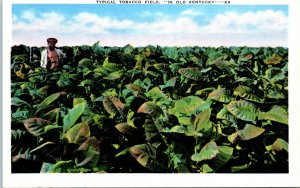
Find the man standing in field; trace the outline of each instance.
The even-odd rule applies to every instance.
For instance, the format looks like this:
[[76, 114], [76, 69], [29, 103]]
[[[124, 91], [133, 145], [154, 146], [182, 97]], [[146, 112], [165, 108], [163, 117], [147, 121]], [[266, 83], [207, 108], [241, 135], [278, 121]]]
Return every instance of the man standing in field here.
[[55, 38], [49, 38], [47, 39], [48, 47], [42, 51], [41, 56], [41, 62], [40, 66], [43, 68], [47, 68], [49, 70], [57, 70], [59, 63], [61, 63], [61, 62], [64, 57], [65, 56], [63, 52], [55, 47], [56, 43], [57, 43], [57, 39]]

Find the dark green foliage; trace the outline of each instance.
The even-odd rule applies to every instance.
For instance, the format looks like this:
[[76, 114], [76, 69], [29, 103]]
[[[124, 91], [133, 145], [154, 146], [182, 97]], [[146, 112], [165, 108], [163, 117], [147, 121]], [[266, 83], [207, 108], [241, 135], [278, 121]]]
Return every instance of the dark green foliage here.
[[230, 48], [172, 47], [149, 46], [136, 48], [129, 45], [122, 47], [104, 47], [98, 42], [91, 46], [61, 47], [67, 56], [57, 71], [48, 71], [39, 67], [39, 61], [42, 48], [22, 46], [12, 46], [11, 71], [11, 136], [12, 172], [70, 173], [91, 172], [126, 173], [213, 173], [275, 173], [288, 172], [288, 48], [260, 48], [234, 47]]

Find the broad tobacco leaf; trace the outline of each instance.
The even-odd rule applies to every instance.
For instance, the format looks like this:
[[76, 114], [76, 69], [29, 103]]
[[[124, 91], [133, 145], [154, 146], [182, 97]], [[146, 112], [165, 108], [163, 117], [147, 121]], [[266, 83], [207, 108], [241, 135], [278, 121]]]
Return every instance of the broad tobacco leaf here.
[[97, 138], [93, 136], [94, 137], [92, 137], [88, 139], [79, 146], [78, 151], [81, 155], [78, 155], [80, 156], [76, 158], [75, 162], [77, 166], [84, 166], [89, 168], [93, 168], [97, 166], [99, 160], [100, 152], [99, 144]]
[[212, 130], [212, 122], [210, 121], [211, 111], [212, 109], [210, 108], [200, 112], [194, 119], [193, 118], [191, 123], [193, 128], [193, 131], [197, 132], [201, 132], [201, 133], [205, 134]]
[[211, 163], [209, 163], [212, 168], [216, 171], [221, 167], [225, 165], [231, 158], [233, 154], [233, 148], [228, 146], [218, 146], [219, 152], [216, 157], [212, 160], [209, 162]]
[[245, 124], [247, 125], [244, 128], [244, 129], [238, 131], [238, 135], [241, 139], [242, 140], [249, 140], [257, 137], [262, 134], [265, 130], [265, 129], [249, 124]]
[[90, 137], [90, 129], [87, 123], [85, 122], [83, 122], [75, 125], [67, 131], [65, 136], [69, 144], [70, 143], [80, 144], [82, 143]]
[[160, 89], [162, 90], [166, 88], [171, 88], [169, 87], [173, 88], [174, 87], [176, 83], [177, 77], [172, 77], [174, 78], [169, 79], [166, 83], [165, 85], [159, 85]]
[[47, 120], [40, 118], [30, 118], [28, 119], [23, 121], [25, 127], [28, 131], [30, 133], [36, 136], [39, 136], [43, 134], [44, 132], [45, 134], [45, 128], [46, 126], [51, 124], [51, 122]]
[[254, 90], [249, 87], [241, 85], [240, 85], [234, 89], [234, 93], [232, 93], [236, 96], [239, 96], [247, 100], [256, 102], [261, 103], [265, 101], [256, 95], [255, 94]]
[[179, 73], [185, 77], [186, 77], [193, 80], [199, 80], [202, 74], [202, 73], [198, 67], [194, 67], [192, 68], [182, 68], [178, 70]]
[[63, 131], [64, 133], [72, 127], [76, 122], [82, 114], [85, 109], [86, 105], [86, 102], [81, 102], [83, 103], [76, 104], [69, 112], [64, 118], [63, 121]]
[[112, 118], [119, 112], [121, 114], [123, 114], [123, 111], [125, 107], [125, 104], [121, 102], [121, 100], [114, 96], [104, 96], [103, 103], [104, 107], [108, 113], [109, 113], [111, 118]]
[[265, 59], [264, 62], [265, 64], [269, 65], [272, 64], [270, 65], [275, 65], [280, 63], [282, 59], [282, 57], [275, 53], [273, 55]]
[[148, 144], [139, 144], [141, 145], [137, 145], [130, 147], [129, 151], [132, 156], [143, 166], [147, 168], [151, 168], [152, 164], [156, 158], [156, 151], [154, 147], [152, 145]]
[[35, 108], [37, 108], [37, 111], [35, 112], [36, 114], [42, 110], [48, 107], [50, 107], [48, 106], [62, 95], [64, 95], [67, 93], [63, 91], [60, 92], [54, 93], [42, 101], [40, 104], [32, 106]]
[[259, 112], [258, 115], [258, 119], [261, 120], [269, 120], [274, 121], [285, 124], [288, 124], [288, 115], [287, 111], [283, 107], [276, 105], [274, 105], [270, 111], [266, 112]]
[[223, 119], [228, 121], [232, 123], [236, 123], [236, 120], [234, 116], [230, 113], [226, 107], [225, 105], [217, 114], [216, 118], [219, 119]]
[[226, 103], [230, 102], [232, 99], [232, 97], [226, 94], [226, 92], [225, 88], [219, 88], [221, 89], [217, 89], [213, 91], [210, 94], [209, 92], [208, 98], [211, 99], [221, 102]]
[[205, 101], [195, 96], [189, 96], [187, 97], [186, 97], [176, 101], [174, 107], [175, 108], [172, 108], [170, 112], [176, 116], [181, 124], [187, 125], [191, 125], [190, 118], [193, 113], [202, 105], [205, 104]]
[[165, 100], [169, 99], [168, 98], [160, 89], [159, 87], [155, 87], [153, 88], [149, 91], [146, 93], [145, 94], [146, 96], [154, 101]]
[[255, 121], [257, 115], [257, 111], [255, 105], [249, 102], [242, 100], [238, 101], [233, 101], [229, 103], [226, 107], [231, 114], [232, 114], [239, 119], [246, 121]]
[[283, 70], [279, 68], [275, 67], [271, 67], [273, 68], [268, 68], [270, 69], [266, 70], [265, 74], [265, 78], [266, 78], [272, 82], [272, 83], [276, 83], [278, 81], [285, 79], [286, 76], [285, 75]]
[[178, 51], [176, 47], [166, 47], [164, 51], [163, 52], [164, 55], [169, 58], [175, 60], [177, 60], [179, 56]]
[[218, 152], [219, 154], [220, 152], [217, 145], [214, 141], [212, 141], [208, 143], [201, 149], [200, 153], [195, 153], [197, 154], [192, 155], [191, 159], [194, 161], [198, 161], [197, 162], [205, 160], [209, 160], [217, 156]]
[[269, 151], [279, 151], [284, 150], [288, 152], [288, 143], [284, 140], [280, 138], [277, 138], [275, 142], [272, 145], [266, 146], [266, 149]]
[[216, 60], [212, 63], [217, 66], [220, 70], [225, 70], [230, 73], [232, 68], [232, 64], [228, 61], [219, 59]]
[[259, 136], [263, 133], [264, 133], [265, 129], [255, 126], [251, 124], [246, 124], [244, 128], [235, 132], [228, 136], [228, 140], [232, 143], [235, 143], [238, 138], [241, 140], [249, 140], [255, 138]]
[[145, 91], [146, 90], [142, 87], [136, 84], [127, 84], [126, 87], [132, 91], [135, 96], [137, 96], [139, 94], [143, 94]]
[[161, 108], [153, 102], [152, 101], [148, 101], [148, 102], [143, 103], [139, 108], [137, 111], [137, 113], [143, 113], [148, 114], [152, 116], [154, 116], [158, 114], [163, 114], [163, 112]]
[[120, 132], [124, 134], [133, 134], [136, 129], [136, 127], [132, 126], [126, 122], [124, 123], [120, 123], [116, 125], [115, 126], [116, 129]]
[[186, 97], [176, 101], [175, 104], [174, 108], [172, 109], [173, 113], [177, 114], [179, 113], [187, 115], [191, 115], [199, 106], [205, 103], [206, 102], [198, 97], [194, 96], [189, 96], [187, 97]]

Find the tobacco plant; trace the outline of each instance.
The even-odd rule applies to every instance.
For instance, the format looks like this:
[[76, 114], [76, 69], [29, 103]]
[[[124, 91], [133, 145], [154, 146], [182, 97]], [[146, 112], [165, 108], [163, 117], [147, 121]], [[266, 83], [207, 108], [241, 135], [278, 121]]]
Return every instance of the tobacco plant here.
[[163, 47], [159, 46], [133, 47], [129, 45], [122, 47], [102, 47], [98, 42], [91, 46], [62, 47], [67, 56], [57, 71], [49, 71], [38, 66], [42, 48], [23, 46], [13, 46], [11, 54], [11, 161], [13, 173], [38, 172], [42, 173], [61, 172], [76, 173], [80, 172], [135, 173], [284, 173], [288, 173], [288, 49], [280, 47], [275, 48], [223, 47], [214, 48], [208, 47]]

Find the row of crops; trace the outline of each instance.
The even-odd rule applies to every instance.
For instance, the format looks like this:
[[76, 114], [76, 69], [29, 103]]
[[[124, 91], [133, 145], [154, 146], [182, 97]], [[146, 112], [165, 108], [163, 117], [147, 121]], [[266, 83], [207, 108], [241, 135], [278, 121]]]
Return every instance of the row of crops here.
[[214, 48], [208, 47], [165, 47], [157, 46], [133, 47], [129, 45], [122, 47], [102, 47], [98, 42], [91, 46], [61, 47], [67, 56], [56, 72], [38, 67], [42, 48], [23, 46], [13, 46], [11, 54], [11, 139], [12, 173], [34, 172], [38, 173], [63, 172], [76, 173], [80, 172], [107, 173], [275, 173], [288, 173], [288, 49], [279, 47], [275, 48], [223, 47]]

